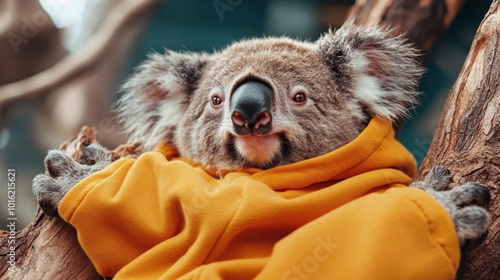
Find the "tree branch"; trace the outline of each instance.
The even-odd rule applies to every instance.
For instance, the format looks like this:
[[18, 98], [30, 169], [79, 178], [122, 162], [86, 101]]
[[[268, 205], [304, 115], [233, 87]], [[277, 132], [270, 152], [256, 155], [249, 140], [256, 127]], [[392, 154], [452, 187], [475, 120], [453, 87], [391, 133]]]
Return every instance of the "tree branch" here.
[[391, 29], [391, 33], [395, 36], [402, 34], [421, 51], [423, 55], [421, 58], [422, 65], [426, 60], [428, 54], [439, 35], [450, 25], [463, 4], [463, 0], [431, 0], [409, 1], [377, 0], [366, 0], [362, 1], [357, 1], [350, 9], [345, 21], [352, 21], [356, 24], [362, 26], [377, 26]]
[[439, 125], [428, 153], [419, 171], [420, 178], [434, 165], [441, 165], [450, 169], [460, 184], [469, 181], [477, 181], [489, 186], [492, 196], [492, 200], [489, 210], [492, 215], [492, 222], [488, 237], [482, 246], [469, 254], [463, 256], [458, 277], [464, 279], [500, 279], [500, 268], [498, 264], [500, 259], [500, 221], [499, 217], [500, 209], [500, 110], [500, 21], [499, 0], [494, 0], [488, 12], [479, 27], [473, 42], [471, 49], [460, 74], [448, 97]]
[[30, 225], [21, 231], [15, 233], [15, 272], [9, 271], [10, 265], [9, 261], [11, 249], [7, 242], [10, 234], [8, 231], [0, 231], [0, 269], [0, 275], [3, 275], [4, 279], [18, 280], [29, 279], [39, 279], [43, 275], [43, 279], [102, 279], [102, 277], [97, 273], [78, 243], [76, 232], [73, 227], [60, 219], [48, 217], [38, 208], [36, 217]]
[[112, 46], [117, 37], [122, 35], [124, 29], [138, 18], [144, 19], [144, 14], [149, 13], [152, 9], [160, 1], [156, 0], [137, 1], [131, 0], [119, 2], [87, 45], [65, 58], [55, 65], [50, 68], [35, 75], [14, 83], [0, 86], [0, 109], [5, 106], [15, 101], [26, 98], [31, 98], [45, 93], [78, 76], [88, 71], [92, 70], [99, 60], [104, 58], [108, 53], [113, 51]]

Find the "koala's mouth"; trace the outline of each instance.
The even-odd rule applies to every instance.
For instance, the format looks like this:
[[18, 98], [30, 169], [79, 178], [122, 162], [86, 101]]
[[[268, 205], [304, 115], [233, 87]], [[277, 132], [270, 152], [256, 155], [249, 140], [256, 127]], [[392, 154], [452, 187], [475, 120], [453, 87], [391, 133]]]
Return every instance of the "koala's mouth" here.
[[288, 147], [286, 138], [283, 133], [276, 133], [272, 134], [260, 135], [252, 134], [243, 136], [237, 135], [232, 135], [230, 149], [233, 150], [230, 154], [236, 155], [235, 160], [239, 160], [243, 159], [253, 167], [266, 168], [272, 165], [273, 162], [284, 157]]

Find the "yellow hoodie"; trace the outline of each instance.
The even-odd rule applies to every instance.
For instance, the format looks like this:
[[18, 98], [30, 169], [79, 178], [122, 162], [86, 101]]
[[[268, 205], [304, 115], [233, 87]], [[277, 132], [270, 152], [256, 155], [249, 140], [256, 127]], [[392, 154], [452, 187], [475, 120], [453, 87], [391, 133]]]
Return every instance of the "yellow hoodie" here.
[[100, 274], [121, 279], [332, 279], [453, 279], [459, 263], [459, 246], [452, 221], [446, 211], [427, 193], [407, 186], [415, 172], [415, 162], [412, 156], [395, 138], [390, 121], [374, 118], [359, 136], [350, 143], [325, 155], [300, 162], [266, 170], [248, 169], [229, 173], [219, 178], [181, 158], [172, 158], [175, 150], [166, 148], [158, 152], [146, 152], [137, 159], [120, 159], [104, 170], [88, 177], [75, 186], [65, 197], [59, 207], [60, 216], [77, 229], [80, 243]]

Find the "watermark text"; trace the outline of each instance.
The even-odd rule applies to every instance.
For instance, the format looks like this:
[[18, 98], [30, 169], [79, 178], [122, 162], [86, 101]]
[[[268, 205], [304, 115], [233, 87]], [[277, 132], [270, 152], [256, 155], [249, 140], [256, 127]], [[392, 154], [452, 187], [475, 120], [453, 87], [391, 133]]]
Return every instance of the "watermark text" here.
[[9, 234], [7, 242], [8, 249], [7, 257], [7, 261], [9, 265], [8, 270], [13, 273], [16, 269], [16, 224], [17, 220], [16, 213], [16, 169], [7, 169], [7, 202], [8, 212], [7, 223], [7, 227]]
[[234, 8], [241, 4], [244, 0], [214, 0], [212, 3], [215, 10], [221, 22], [224, 21], [224, 13], [234, 11]]

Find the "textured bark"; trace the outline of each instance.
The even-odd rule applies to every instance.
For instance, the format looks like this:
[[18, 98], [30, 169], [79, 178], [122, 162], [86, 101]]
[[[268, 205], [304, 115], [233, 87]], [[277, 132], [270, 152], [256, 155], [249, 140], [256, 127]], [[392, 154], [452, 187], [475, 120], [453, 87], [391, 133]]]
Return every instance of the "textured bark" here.
[[500, 105], [500, 21], [499, 0], [494, 0], [477, 32], [470, 51], [460, 74], [448, 97], [440, 122], [427, 156], [424, 160], [419, 171], [420, 175], [425, 174], [433, 165], [440, 165], [450, 168], [458, 184], [470, 181], [475, 181], [488, 185], [492, 195], [492, 200], [488, 211], [492, 214], [492, 222], [487, 239], [478, 249], [463, 257], [459, 272], [459, 279], [500, 279]]
[[22, 280], [27, 279], [103, 279], [96, 271], [79, 245], [76, 236], [76, 232], [73, 227], [60, 219], [47, 217], [39, 208], [37, 214], [31, 225], [16, 233], [15, 238], [16, 265], [15, 272], [8, 271], [9, 249], [6, 245], [10, 233], [6, 231], [0, 231], [0, 274], [2, 279]]
[[403, 34], [408, 41], [414, 44], [416, 48], [422, 52], [421, 63], [425, 62], [427, 55], [438, 37], [444, 29], [446, 29], [455, 17], [463, 3], [463, 0], [405, 0], [401, 1], [387, 0], [358, 0], [350, 9], [346, 18], [347, 21], [352, 21], [356, 24], [362, 26], [377, 26], [390, 28], [392, 34], [396, 36]]

